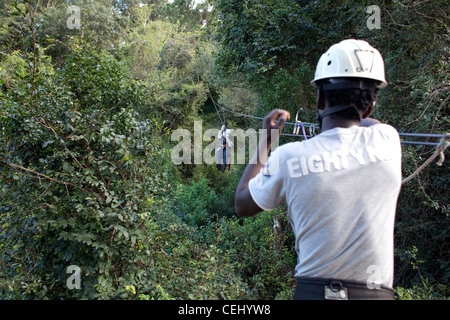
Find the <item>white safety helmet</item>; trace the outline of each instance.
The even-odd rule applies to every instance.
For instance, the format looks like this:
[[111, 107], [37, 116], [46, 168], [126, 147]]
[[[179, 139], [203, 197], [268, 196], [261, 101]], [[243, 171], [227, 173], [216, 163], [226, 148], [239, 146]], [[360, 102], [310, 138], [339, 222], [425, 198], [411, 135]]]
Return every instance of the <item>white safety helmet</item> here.
[[369, 43], [363, 40], [347, 39], [330, 47], [328, 51], [322, 55], [318, 62], [314, 80], [311, 82], [314, 86], [318, 80], [334, 78], [365, 78], [377, 81], [376, 88], [380, 89], [387, 86], [387, 82], [385, 78], [385, 72], [383, 59], [379, 51], [371, 46]]

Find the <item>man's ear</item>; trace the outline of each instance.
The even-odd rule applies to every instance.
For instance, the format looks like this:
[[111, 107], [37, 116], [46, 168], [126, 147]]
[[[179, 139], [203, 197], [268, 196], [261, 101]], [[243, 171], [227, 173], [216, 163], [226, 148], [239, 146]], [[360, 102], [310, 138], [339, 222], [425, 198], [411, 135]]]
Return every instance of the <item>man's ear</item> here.
[[372, 106], [370, 106], [364, 111], [362, 115], [362, 119], [364, 119], [369, 118], [373, 111], [375, 107], [376, 103], [376, 101], [374, 101]]
[[317, 90], [317, 108], [321, 110], [325, 108], [325, 99], [323, 91], [321, 87], [319, 86]]

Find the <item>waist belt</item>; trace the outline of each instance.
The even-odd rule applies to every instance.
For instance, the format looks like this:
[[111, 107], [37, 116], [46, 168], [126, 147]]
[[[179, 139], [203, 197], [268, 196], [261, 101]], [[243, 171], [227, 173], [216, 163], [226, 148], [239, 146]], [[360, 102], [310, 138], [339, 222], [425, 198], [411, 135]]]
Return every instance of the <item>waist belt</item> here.
[[315, 278], [297, 277], [297, 286], [294, 298], [296, 300], [395, 300], [393, 289], [382, 286], [372, 289], [368, 288], [367, 284], [359, 282], [333, 279]]

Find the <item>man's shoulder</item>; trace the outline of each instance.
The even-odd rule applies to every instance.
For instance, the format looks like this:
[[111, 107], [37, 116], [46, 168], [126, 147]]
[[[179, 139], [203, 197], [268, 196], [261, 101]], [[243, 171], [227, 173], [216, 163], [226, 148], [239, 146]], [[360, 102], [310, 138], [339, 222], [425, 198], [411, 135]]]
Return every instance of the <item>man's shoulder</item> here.
[[399, 134], [396, 128], [395, 128], [391, 125], [384, 123], [380, 123], [366, 128], [371, 130], [374, 132], [378, 132], [383, 136], [391, 139], [393, 138], [397, 140], [398, 138], [399, 140]]
[[393, 132], [398, 134], [397, 129], [395, 129], [392, 125], [385, 123], [378, 123], [380, 124], [375, 124], [371, 126], [365, 128], [377, 129], [375, 130], [386, 131]]

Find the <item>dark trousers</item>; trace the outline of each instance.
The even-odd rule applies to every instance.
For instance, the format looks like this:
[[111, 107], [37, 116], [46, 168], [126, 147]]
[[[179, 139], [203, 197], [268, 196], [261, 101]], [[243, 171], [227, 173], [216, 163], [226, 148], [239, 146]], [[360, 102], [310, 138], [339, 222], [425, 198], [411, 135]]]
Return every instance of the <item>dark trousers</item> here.
[[366, 283], [362, 283], [350, 281], [318, 278], [308, 278], [298, 277], [296, 291], [294, 296], [294, 300], [395, 300], [395, 296], [392, 289], [382, 286], [379, 288], [369, 289]]

